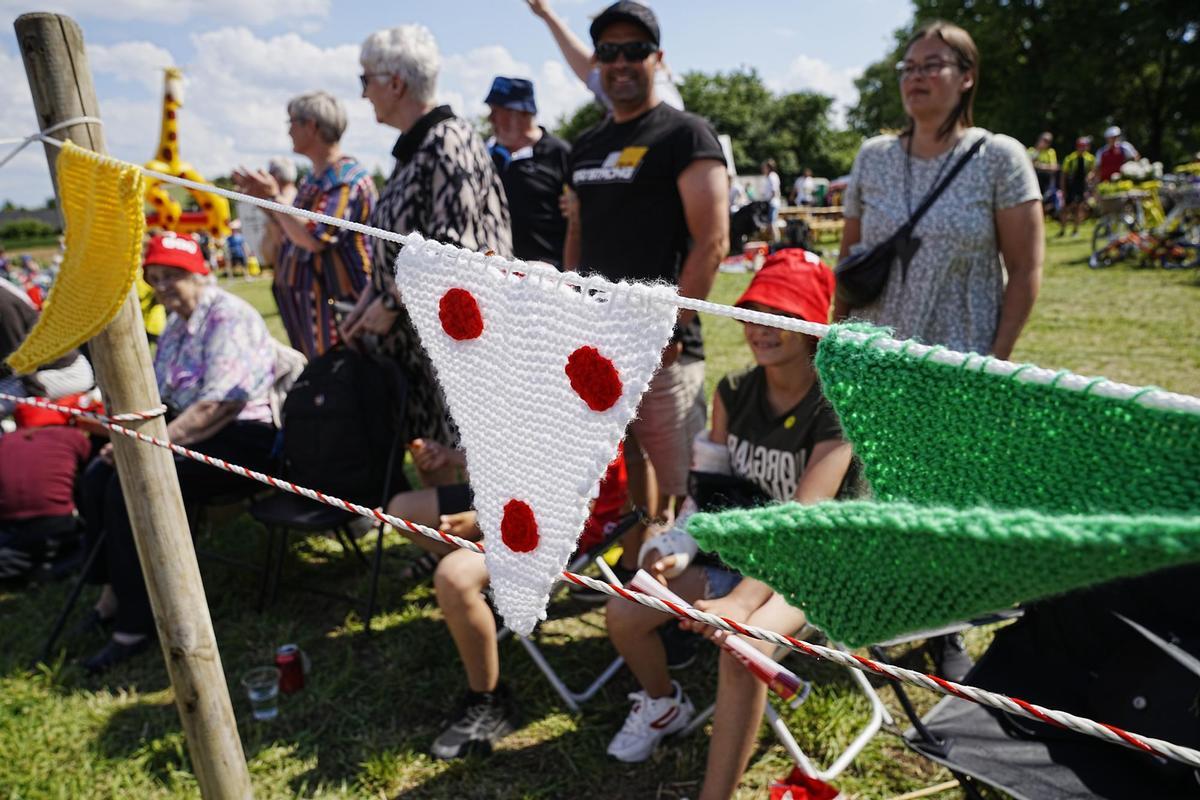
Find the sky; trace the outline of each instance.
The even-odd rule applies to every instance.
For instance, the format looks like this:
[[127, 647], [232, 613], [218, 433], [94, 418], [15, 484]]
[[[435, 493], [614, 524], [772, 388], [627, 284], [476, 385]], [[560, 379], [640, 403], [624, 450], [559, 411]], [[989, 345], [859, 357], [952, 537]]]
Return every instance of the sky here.
[[[314, 89], [327, 89], [346, 103], [349, 121], [342, 148], [371, 167], [391, 171], [391, 149], [398, 132], [375, 122], [369, 103], [360, 97], [358, 53], [363, 39], [374, 30], [415, 21], [431, 28], [443, 56], [437, 98], [471, 119], [487, 112], [482, 101], [495, 74], [533, 79], [542, 121], [550, 125], [589, 99], [589, 93], [567, 68], [544, 24], [528, 10], [525, 0], [392, 0], [388, 2], [313, 0], [69, 0], [58, 2], [0, 0], [0, 139], [27, 135], [35, 129], [35, 118], [12, 22], [31, 8], [70, 14], [83, 28], [110, 154], [143, 164], [155, 151], [161, 115], [163, 67], [176, 64], [185, 70], [184, 106], [180, 114], [180, 155], [206, 176], [225, 175], [238, 165], [261, 166], [270, 156], [290, 153], [285, 105], [290, 97]], [[912, 10], [907, 0], [845, 0], [835, 3], [806, 0], [650, 0], [659, 17], [666, 60], [676, 74], [691, 70], [724, 71], [753, 66], [773, 91], [815, 90], [835, 97], [838, 116], [856, 100], [853, 78], [890, 48], [892, 31], [907, 21]], [[39, 207], [52, 192], [41, 147], [30, 147], [0, 171], [0, 200]], [[553, 8], [585, 42], [590, 18], [607, 4], [602, 0], [551, 0]]]

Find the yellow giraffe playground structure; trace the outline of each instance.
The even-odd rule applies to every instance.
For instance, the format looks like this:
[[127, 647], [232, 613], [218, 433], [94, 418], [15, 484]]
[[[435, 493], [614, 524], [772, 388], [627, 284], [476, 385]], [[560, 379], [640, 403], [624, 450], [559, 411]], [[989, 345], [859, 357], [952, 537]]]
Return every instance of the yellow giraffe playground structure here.
[[[225, 198], [195, 189], [188, 189], [201, 211], [183, 212], [180, 204], [166, 190], [160, 182], [146, 175], [146, 199], [154, 211], [147, 216], [147, 226], [184, 234], [203, 232], [216, 241], [224, 240], [230, 233], [230, 206]], [[183, 73], [178, 67], [167, 67], [165, 74], [161, 131], [155, 157], [144, 165], [146, 169], [172, 175], [199, 183], [208, 183], [193, 167], [179, 158], [178, 111], [183, 105]]]

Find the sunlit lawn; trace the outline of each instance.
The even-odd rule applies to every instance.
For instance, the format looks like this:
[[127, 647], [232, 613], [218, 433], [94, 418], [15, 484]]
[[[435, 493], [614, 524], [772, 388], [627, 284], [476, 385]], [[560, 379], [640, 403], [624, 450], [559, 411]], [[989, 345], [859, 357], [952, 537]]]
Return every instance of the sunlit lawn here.
[[[706, 753], [707, 735], [669, 743], [646, 765], [616, 765], [604, 756], [605, 745], [627, 712], [626, 693], [636, 687], [628, 673], [622, 673], [576, 716], [566, 710], [518, 645], [508, 640], [500, 651], [505, 671], [523, 705], [527, 725], [492, 758], [447, 764], [423, 754], [464, 685], [452, 646], [428, 586], [400, 587], [394, 577], [415, 549], [388, 534], [378, 632], [365, 636], [357, 611], [342, 603], [290, 591], [261, 615], [254, 610], [257, 576], [207, 559], [201, 564], [240, 730], [258, 797], [587, 797], [674, 798], [696, 795]], [[118, 670], [102, 681], [87, 679], [72, 660], [100, 646], [100, 639], [70, 640], [54, 665], [25, 669], [68, 589], [62, 583], [0, 589], [0, 798], [168, 798], [197, 796], [165, 671], [156, 652]], [[1196, 274], [1114, 268], [1102, 272], [1087, 269], [1085, 239], [1049, 239], [1045, 285], [1015, 358], [1138, 384], [1151, 383], [1181, 392], [1200, 393], [1200, 289]], [[840, 672], [796, 657], [792, 666], [815, 682], [812, 698], [786, 716], [804, 749], [826, 761], [853, 736], [868, 707]], [[603, 633], [603, 615], [591, 606], [561, 599], [540, 634], [544, 649], [572, 685], [584, 684], [612, 655]], [[949, 774], [910, 754], [893, 734], [878, 736], [837, 784], [855, 798], [886, 798], [945, 781]], [[297, 641], [312, 657], [310, 687], [283, 701], [278, 721], [254, 723], [236, 680], [248, 667], [269, 662], [276, 645]], [[363, 589], [364, 570], [328, 538], [310, 537], [292, 546], [287, 578], [354, 593]], [[261, 557], [262, 529], [235, 509], [216, 519], [215, 533], [201, 537], [201, 547], [250, 560]], [[710, 387], [722, 374], [748, 361], [738, 324], [725, 319], [705, 319]], [[764, 797], [766, 784], [787, 771], [787, 758], [765, 732], [739, 797]], [[712, 652], [679, 676], [700, 707], [711, 700], [715, 676]], [[277, 337], [281, 331], [266, 279], [228, 284], [262, 310]], [[746, 284], [747, 276], [722, 275], [713, 299], [731, 303]], [[924, 654], [914, 652], [909, 663], [923, 668]], [[971, 643], [978, 649], [987, 636], [976, 632]], [[918, 692], [923, 708], [933, 699]], [[890, 691], [882, 692], [897, 714]]]

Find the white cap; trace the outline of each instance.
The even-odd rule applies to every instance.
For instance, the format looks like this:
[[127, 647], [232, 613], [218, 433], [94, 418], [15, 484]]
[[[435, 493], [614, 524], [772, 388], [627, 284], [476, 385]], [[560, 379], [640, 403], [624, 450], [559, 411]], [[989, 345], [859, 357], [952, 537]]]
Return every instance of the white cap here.
[[1122, 133], [1121, 127], [1113, 125], [1115, 126], [1109, 126], [1104, 132], [1104, 138], [1113, 138], [1120, 137]]

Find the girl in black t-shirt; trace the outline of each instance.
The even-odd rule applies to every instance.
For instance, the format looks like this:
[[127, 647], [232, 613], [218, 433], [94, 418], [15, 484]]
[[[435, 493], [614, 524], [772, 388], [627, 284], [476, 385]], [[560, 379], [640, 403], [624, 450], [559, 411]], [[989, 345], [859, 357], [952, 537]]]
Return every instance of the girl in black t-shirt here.
[[[714, 397], [711, 429], [697, 443], [694, 468], [727, 473], [750, 483], [774, 502], [796, 501], [810, 503], [839, 496], [851, 462], [850, 446], [842, 440], [839, 422], [822, 395], [812, 362], [816, 342], [812, 337], [748, 323], [744, 332], [757, 366], [722, 380]], [[665, 653], [656, 629], [668, 620], [660, 613], [619, 599], [608, 605], [609, 636], [643, 687], [625, 724], [609, 746], [609, 754], [625, 762], [648, 759], [659, 739], [688, 725], [694, 707], [668, 673]], [[696, 547], [678, 547], [682, 533], [677, 530], [659, 539], [651, 538], [643, 549], [643, 565], [699, 609], [783, 633], [793, 633], [805, 625], [805, 617], [764, 584], [720, 567], [687, 564]], [[766, 686], [725, 651], [721, 654], [713, 734], [701, 798], [728, 797], [733, 793], [752, 753], [766, 697]], [[810, 252], [794, 249], [781, 251], [769, 259], [738, 302], [739, 307], [826, 323], [834, 285], [833, 273]], [[683, 624], [718, 641], [724, 634], [704, 625]], [[773, 647], [765, 642], [750, 642], [768, 653]]]

